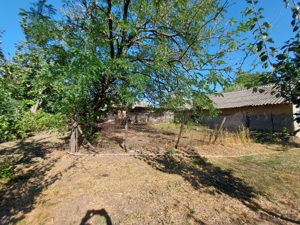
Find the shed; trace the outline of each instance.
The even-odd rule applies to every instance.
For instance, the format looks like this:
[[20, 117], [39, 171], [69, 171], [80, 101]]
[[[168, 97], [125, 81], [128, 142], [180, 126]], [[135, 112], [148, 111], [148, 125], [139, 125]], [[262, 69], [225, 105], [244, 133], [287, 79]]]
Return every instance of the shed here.
[[138, 102], [134, 104], [132, 108], [127, 109], [127, 111], [122, 110], [122, 114], [120, 108], [121, 110], [122, 106], [118, 106], [114, 107], [114, 110], [111, 110], [108, 114], [108, 121], [114, 121], [114, 122], [118, 121], [120, 122], [123, 117], [127, 115], [133, 123], [164, 123], [175, 120], [174, 119], [174, 113], [168, 110], [161, 108], [157, 108], [149, 107], [147, 102]]
[[213, 128], [219, 125], [226, 116], [226, 120], [223, 127], [230, 130], [235, 130], [242, 126], [249, 127], [250, 130], [261, 130], [281, 132], [285, 126], [290, 133], [292, 133], [300, 128], [300, 126], [294, 120], [296, 112], [299, 112], [299, 109], [289, 102], [288, 102], [282, 97], [276, 97], [276, 90], [273, 85], [260, 86], [259, 88], [265, 91], [263, 92], [253, 92], [253, 89], [248, 89], [223, 93], [222, 96], [210, 96], [210, 98], [214, 103], [216, 108], [220, 110], [219, 116], [204, 121], [205, 124]]

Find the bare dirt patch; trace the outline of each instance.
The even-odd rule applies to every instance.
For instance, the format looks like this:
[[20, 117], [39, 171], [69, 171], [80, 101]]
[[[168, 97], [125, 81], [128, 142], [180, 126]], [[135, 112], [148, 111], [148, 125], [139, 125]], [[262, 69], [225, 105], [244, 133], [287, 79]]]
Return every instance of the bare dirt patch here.
[[[186, 128], [179, 150], [174, 150], [175, 139], [177, 130], [171, 125], [155, 125], [151, 126], [131, 125], [129, 134], [130, 154], [124, 155], [123, 142], [124, 134], [122, 128], [114, 129], [110, 127], [103, 128], [95, 150], [81, 150], [82, 156], [73, 156], [66, 153], [64, 138], [51, 134], [40, 134], [23, 141], [0, 144], [0, 156], [9, 155], [13, 156], [16, 164], [14, 179], [0, 182], [0, 224], [7, 224], [300, 224], [299, 209], [299, 200], [293, 200], [294, 194], [278, 199], [280, 195], [270, 195], [247, 176], [247, 168], [240, 167], [249, 161], [255, 166], [259, 166], [262, 162], [250, 161], [260, 155], [264, 158], [276, 156], [286, 157], [282, 154], [294, 154], [290, 158], [299, 158], [299, 151], [295, 150], [295, 146], [277, 145], [268, 146], [251, 142], [247, 143], [237, 142], [225, 146], [218, 142], [213, 145], [207, 143], [208, 138], [200, 131]], [[300, 178], [298, 168], [290, 172], [295, 180]], [[250, 155], [249, 156], [238, 158], [231, 158], [231, 156]], [[290, 161], [290, 168], [294, 168], [294, 161]], [[296, 193], [300, 187], [294, 184], [294, 188]], [[274, 190], [281, 193], [279, 189], [274, 185]], [[220, 158], [228, 155], [229, 158]], [[238, 173], [239, 169], [245, 172]]]

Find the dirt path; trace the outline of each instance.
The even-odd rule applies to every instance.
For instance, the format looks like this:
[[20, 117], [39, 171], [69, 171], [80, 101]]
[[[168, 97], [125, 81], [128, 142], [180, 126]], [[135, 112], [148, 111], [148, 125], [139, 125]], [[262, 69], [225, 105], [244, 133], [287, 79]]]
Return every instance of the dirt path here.
[[[143, 161], [132, 157], [81, 157], [77, 158], [61, 153], [51, 153], [51, 158], [59, 158], [54, 167], [44, 176], [44, 187], [31, 206], [31, 212], [21, 211], [14, 218], [21, 224], [106, 224], [110, 222], [114, 224], [218, 224], [228, 224], [255, 219], [256, 215], [239, 201], [223, 193], [219, 193], [213, 186], [199, 186], [196, 190], [192, 183], [179, 175], [165, 173], [155, 169]], [[247, 218], [239, 218], [243, 214]], [[17, 220], [23, 217], [22, 221]]]

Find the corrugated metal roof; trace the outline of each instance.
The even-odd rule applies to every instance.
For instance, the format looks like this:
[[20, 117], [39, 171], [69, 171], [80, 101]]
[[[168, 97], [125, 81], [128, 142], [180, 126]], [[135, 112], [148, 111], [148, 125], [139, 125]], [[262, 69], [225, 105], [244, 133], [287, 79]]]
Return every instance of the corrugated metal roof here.
[[273, 105], [280, 104], [287, 104], [286, 100], [282, 97], [276, 97], [276, 94], [271, 94], [272, 91], [276, 91], [272, 85], [268, 85], [266, 86], [262, 86], [258, 88], [266, 91], [262, 92], [263, 93], [257, 92], [253, 92], [253, 89], [247, 89], [239, 91], [237, 91], [222, 93], [224, 97], [220, 96], [210, 96], [210, 98], [215, 104], [216, 108], [222, 109], [229, 108], [235, 108], [251, 106]]

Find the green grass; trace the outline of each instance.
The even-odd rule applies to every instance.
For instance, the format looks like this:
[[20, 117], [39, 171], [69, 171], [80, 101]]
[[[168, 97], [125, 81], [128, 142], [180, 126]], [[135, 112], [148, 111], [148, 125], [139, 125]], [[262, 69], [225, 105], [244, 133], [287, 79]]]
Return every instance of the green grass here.
[[280, 201], [292, 206], [299, 207], [300, 205], [300, 186], [299, 182], [300, 178], [300, 149], [290, 149], [290, 150], [273, 154], [261, 155], [256, 155], [238, 158], [212, 160], [214, 164], [221, 167], [222, 169], [231, 170], [234, 175], [242, 179], [251, 186], [255, 188], [256, 192], [266, 197], [272, 202]]

